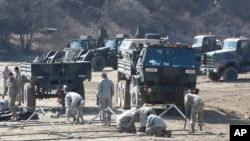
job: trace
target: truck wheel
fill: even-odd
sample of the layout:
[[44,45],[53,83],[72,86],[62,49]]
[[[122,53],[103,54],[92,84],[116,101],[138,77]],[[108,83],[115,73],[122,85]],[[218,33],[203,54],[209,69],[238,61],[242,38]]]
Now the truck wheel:
[[136,109],[142,106],[145,102],[145,98],[139,96],[139,93],[137,85],[136,87],[135,85],[132,89],[131,100],[130,104],[131,102],[131,109]]
[[130,107],[130,96],[128,91],[128,87],[126,83],[126,82],[125,80],[122,84],[122,93],[121,100],[121,104],[124,110],[125,109],[129,109]]
[[110,66],[115,70],[117,70],[117,60],[114,58],[110,60]]
[[120,108],[122,105],[122,81],[120,81],[118,82],[118,86],[117,99],[117,103]]
[[209,72],[208,77],[211,81],[218,81],[221,77],[221,75],[215,73]]
[[229,67],[225,69],[223,73],[223,79],[226,81],[236,81],[238,77],[238,71],[233,67]]
[[35,89],[34,86],[33,86],[29,83],[25,83],[24,86],[24,92],[23,97],[24,105],[30,108],[33,108],[34,109],[36,105],[35,93]]
[[101,56],[96,56],[92,58],[91,63],[91,67],[92,67],[94,71],[102,71],[104,68],[106,64],[105,63],[105,58]]

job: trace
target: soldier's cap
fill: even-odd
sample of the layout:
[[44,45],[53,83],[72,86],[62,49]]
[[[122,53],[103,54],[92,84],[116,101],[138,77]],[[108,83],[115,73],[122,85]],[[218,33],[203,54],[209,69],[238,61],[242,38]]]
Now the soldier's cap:
[[11,73],[10,71],[9,76],[13,75],[12,71]]

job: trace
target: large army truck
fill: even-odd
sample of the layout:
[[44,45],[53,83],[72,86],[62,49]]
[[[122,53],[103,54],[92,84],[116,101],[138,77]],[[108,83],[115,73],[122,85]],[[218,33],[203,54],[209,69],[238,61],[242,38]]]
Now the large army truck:
[[228,38],[223,41],[222,46],[222,50],[219,50],[205,53],[202,58],[201,71],[207,73],[209,79],[213,81],[218,81],[222,76],[225,81],[236,81],[238,77],[238,73],[242,73],[250,71],[250,50],[249,39],[244,37],[240,37],[238,38]]
[[198,89],[196,89],[196,65],[191,46],[180,44],[163,44],[160,38],[156,38],[152,39],[144,38],[146,39],[125,39],[120,46],[119,48],[118,69],[117,67],[118,74],[117,99],[118,105],[126,109],[132,107],[141,107],[144,103],[153,104],[175,104],[181,108],[183,108],[184,102],[184,95],[187,89],[192,90],[192,93],[198,94]]
[[97,42],[97,41],[90,36],[81,36],[79,40],[72,40],[72,41],[68,47],[71,48],[77,48],[81,47],[83,49],[80,54],[76,55],[78,56],[77,60],[88,61],[92,62],[91,63],[91,66],[94,71],[102,71],[106,66],[110,66],[114,69],[118,68],[117,67],[117,49],[121,42],[126,36],[126,34],[118,34],[113,38],[111,38],[106,41],[105,46],[101,47],[98,47]]
[[82,61],[78,62],[71,62],[56,62],[52,63],[30,62],[24,62],[20,64],[21,81],[22,95],[21,93],[22,98],[22,102],[28,107],[32,107],[36,106],[36,99],[56,98],[59,95],[55,92],[60,89],[61,93],[62,101],[62,106],[65,106],[64,99],[65,93],[69,91],[73,91],[77,92],[85,98],[84,85],[83,81],[87,79],[91,81],[91,67],[90,62],[86,62]]

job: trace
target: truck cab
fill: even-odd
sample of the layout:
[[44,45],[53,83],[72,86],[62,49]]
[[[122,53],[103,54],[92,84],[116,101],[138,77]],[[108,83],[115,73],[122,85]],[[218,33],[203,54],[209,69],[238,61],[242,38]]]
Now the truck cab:
[[195,56],[197,61],[200,61],[201,57],[201,54],[212,51],[216,50],[221,49],[220,44],[218,44],[218,39],[216,39],[216,35],[208,34],[204,34],[206,35],[198,35],[194,37],[192,47],[194,50]]
[[237,38],[228,38],[223,41],[222,46],[222,50],[220,50],[209,52],[203,55],[202,60],[201,71],[202,71],[207,73],[210,80],[214,81],[218,81],[222,76],[225,81],[236,81],[238,77],[238,73],[241,73],[250,71],[250,56],[249,58],[250,52],[249,39],[244,37],[239,37]]

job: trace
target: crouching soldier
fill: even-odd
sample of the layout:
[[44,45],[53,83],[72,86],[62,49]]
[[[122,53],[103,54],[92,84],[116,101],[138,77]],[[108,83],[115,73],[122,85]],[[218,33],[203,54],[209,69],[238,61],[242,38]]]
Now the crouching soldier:
[[74,116],[73,117],[74,121],[77,120],[75,121],[79,122],[79,117],[81,121],[82,124],[84,122],[83,115],[83,108],[85,103],[83,97],[79,94],[75,92],[68,92],[65,97],[66,114],[67,118],[67,123],[73,123],[70,121],[70,117]]
[[141,126],[138,131],[139,132],[145,132],[147,120],[147,115],[150,114],[155,114],[155,111],[150,107],[148,107],[146,103],[141,107],[142,108],[137,109],[135,113],[133,115],[133,121],[136,122],[134,121],[139,121]]
[[188,116],[188,112],[191,107],[190,123],[191,125],[191,133],[195,133],[195,128],[196,116],[198,116],[198,121],[200,129],[201,130],[202,130],[203,122],[202,124],[203,118],[203,114],[204,102],[202,98],[201,98],[197,95],[189,93],[187,93],[184,98],[185,111]]
[[151,136],[165,136],[169,137],[171,136],[171,132],[170,130],[168,131],[166,130],[167,126],[164,120],[160,117],[156,115],[149,113],[147,119],[146,130],[146,134],[150,135]]
[[134,111],[132,110],[128,110],[128,111],[121,113],[123,114],[118,115],[116,120],[118,127],[118,131],[121,132],[135,133],[136,132],[134,122],[132,119],[132,118]]

